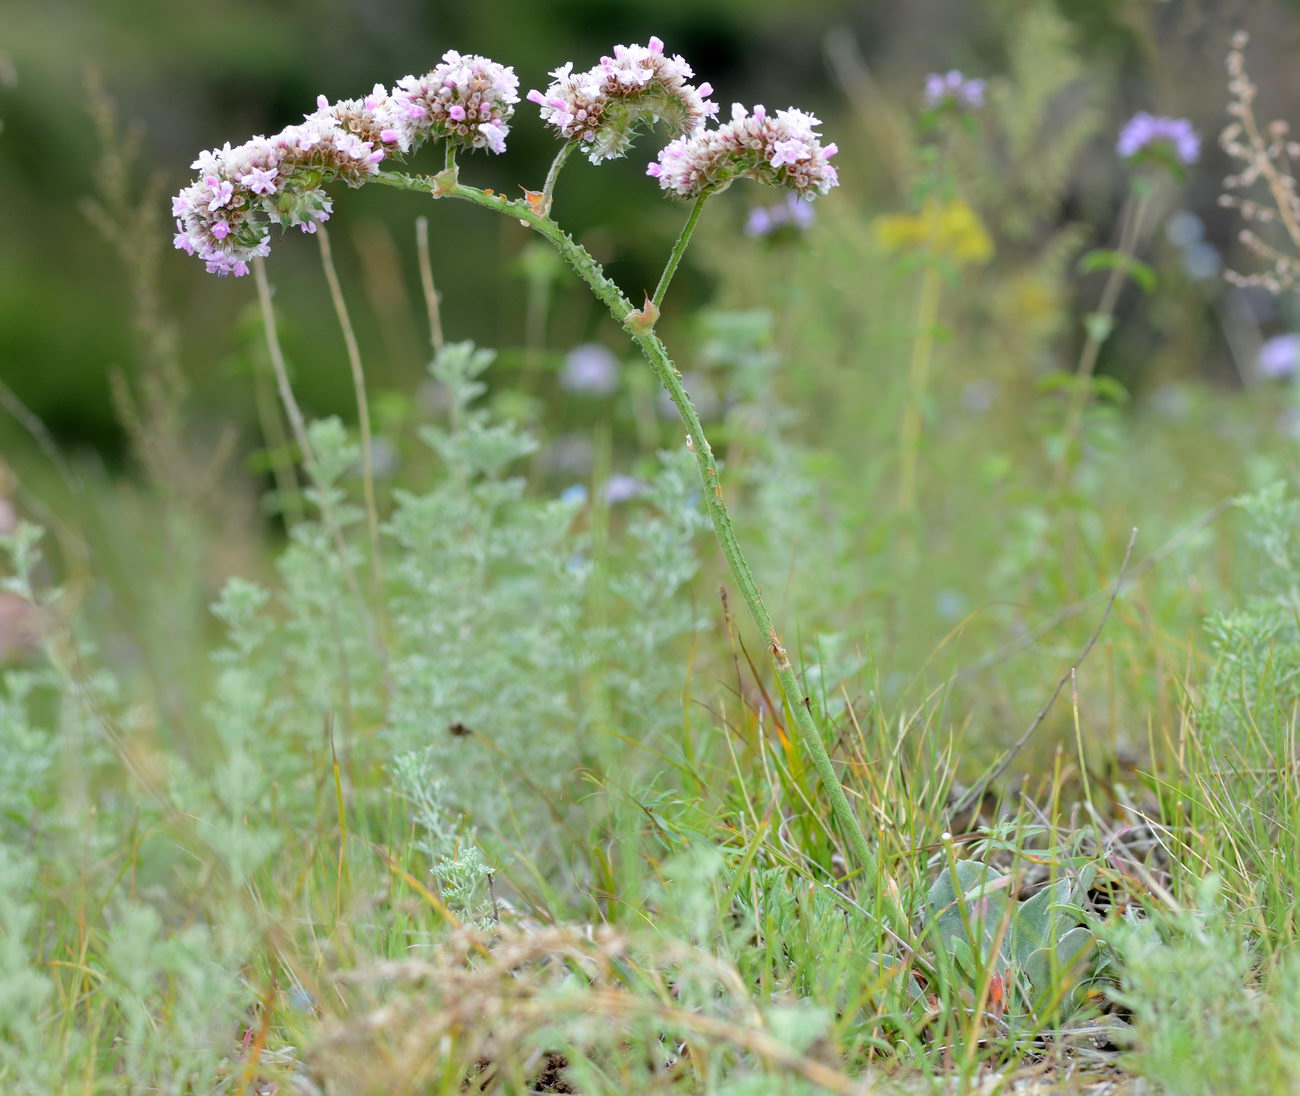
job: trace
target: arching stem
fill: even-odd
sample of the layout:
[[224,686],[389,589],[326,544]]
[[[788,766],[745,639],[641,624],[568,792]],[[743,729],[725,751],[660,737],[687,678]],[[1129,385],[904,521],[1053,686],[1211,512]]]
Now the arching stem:
[[[666,389],[685,426],[687,444],[694,455],[704,487],[704,499],[725,560],[753,620],[767,646],[801,746],[817,772],[835,818],[859,868],[868,876],[896,922],[895,929],[908,936],[906,915],[885,881],[857,816],[851,806],[813,718],[809,698],[804,695],[736,536],[726,503],[716,462],[692,401],[664,345],[617,286],[605,274],[593,257],[548,217],[529,205],[459,184],[445,193],[524,222],[549,241],[627,332]],[[698,200],[671,256],[655,298],[658,302],[688,243],[706,198]],[[436,185],[431,178],[384,172],[373,179],[388,186],[432,194]]]

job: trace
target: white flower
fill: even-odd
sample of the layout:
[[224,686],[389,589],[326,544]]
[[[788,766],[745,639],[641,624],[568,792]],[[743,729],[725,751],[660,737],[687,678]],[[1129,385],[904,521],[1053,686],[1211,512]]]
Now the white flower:
[[539,106],[542,119],[564,139],[583,142],[584,152],[592,163],[622,156],[630,149],[640,123],[665,121],[677,134],[696,132],[717,110],[717,105],[707,101],[713,90],[709,84],[691,85],[693,71],[680,55],[665,56],[661,39],[652,36],[648,45],[615,46],[612,56],[604,56],[599,64],[584,72],[574,73],[571,61],[552,72],[553,82],[544,92],[531,90],[526,97]]
[[733,104],[731,121],[717,128],[678,138],[661,151],[656,162],[649,164],[646,173],[658,179],[662,188],[685,198],[724,189],[737,178],[744,177],[789,190],[808,200],[838,185],[838,175],[830,160],[838,150],[835,144],[822,145],[817,130],[821,123],[815,116],[792,108],[770,116],[760,104],[751,113],[741,104]]
[[441,138],[473,148],[486,148],[495,153],[503,153],[515,102],[519,102],[517,77],[513,69],[480,56],[461,54],[453,50],[443,55],[442,63],[422,77],[406,76],[394,87],[390,131],[394,142],[405,151],[426,138]]

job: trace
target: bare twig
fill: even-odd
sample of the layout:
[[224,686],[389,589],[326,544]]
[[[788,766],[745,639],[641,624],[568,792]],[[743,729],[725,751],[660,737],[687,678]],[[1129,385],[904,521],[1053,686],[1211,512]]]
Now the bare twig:
[[1079,654],[1059,679],[1051,695],[1027,729],[982,778],[963,794],[950,810],[953,815],[961,814],[979,800],[991,784],[1002,776],[1044,721],[1067,682],[1072,680],[1077,670],[1089,655],[1107,622],[1119,593],[1123,586],[1127,567],[1135,544],[1138,530],[1133,528],[1121,566],[1100,620]]
[[420,217],[416,222],[419,269],[430,329],[430,341],[435,354],[441,352],[445,343],[441,319],[439,297],[433,278],[430,256],[428,233],[428,218]]
[[[1002,662],[1045,636],[1067,621],[1081,614],[1112,594],[1104,588],[1084,598],[1064,607],[1027,632],[957,671],[952,678],[954,682],[968,679]],[[1190,538],[1212,523],[1232,506],[1235,495],[1221,499],[1210,509],[1183,528],[1157,549],[1134,565],[1123,578],[1124,584],[1129,585],[1170,556]]]
[[[277,331],[269,284],[262,259],[254,259],[253,268],[268,350],[281,399],[295,439],[308,466],[316,463],[304,417],[293,393]],[[316,491],[323,522],[334,544],[342,571],[373,645],[382,658],[384,650],[349,559],[348,548],[330,502],[328,491],[322,487]]]
[[328,231],[321,224],[317,233],[320,244],[323,268],[344,339],[352,377],[359,421],[362,450],[363,494],[371,552],[371,570],[376,592],[380,597],[381,612],[384,575],[379,535],[379,523],[375,489],[373,459],[373,442],[365,379],[359,348],[333,260]]

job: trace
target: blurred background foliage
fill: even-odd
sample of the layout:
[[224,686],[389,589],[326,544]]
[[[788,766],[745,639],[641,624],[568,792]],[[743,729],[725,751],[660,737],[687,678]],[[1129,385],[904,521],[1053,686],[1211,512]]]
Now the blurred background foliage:
[[[0,83],[0,191],[4,196],[4,247],[0,253],[0,359],[6,380],[58,437],[115,462],[124,454],[124,434],[108,394],[107,375],[138,361],[121,267],[79,209],[99,155],[87,100],[86,72],[94,71],[123,117],[141,126],[140,182],[156,174],[164,196],[180,187],[198,150],[282,127],[309,108],[318,92],[334,98],[426,68],[448,47],[481,52],[517,67],[525,91],[566,59],[585,66],[612,44],[659,34],[717,87],[717,100],[798,104],[821,113],[843,152],[845,186],[821,207],[830,218],[865,218],[898,205],[908,165],[899,137],[927,72],[955,67],[1002,82],[1002,117],[1031,121],[994,148],[971,197],[1004,237],[1003,263],[1032,258],[1052,241],[1105,243],[1125,185],[1111,150],[1118,123],[1136,108],[1189,115],[1206,137],[1206,162],[1180,200],[1206,222],[1206,241],[1230,251],[1232,225],[1214,209],[1221,164],[1212,140],[1223,118],[1222,56],[1230,29],[1243,24],[1256,32],[1255,68],[1267,96],[1294,101],[1300,70],[1294,65],[1300,5],[1236,0],[878,0],[806,0],[666,0],[652,7],[615,0],[548,0],[542,3],[454,5],[396,0],[196,3],[191,0],[20,1],[6,6],[0,45],[6,79]],[[372,188],[352,198],[336,233],[374,384],[407,389],[424,365],[409,198]],[[517,263],[528,236],[489,219],[437,207],[429,212],[450,334],[509,350],[527,339],[528,268]],[[568,172],[557,211],[630,292],[654,282],[660,256],[684,211],[662,198],[640,171],[655,147],[649,139],[625,162]],[[170,252],[163,258],[164,307],[186,331],[179,352],[203,417],[251,423],[244,325],[252,294],[249,283],[217,283]],[[1176,312],[1154,312],[1108,346],[1102,368],[1139,388],[1167,375],[1208,375],[1232,384],[1215,309],[1228,307],[1218,285],[1190,287]],[[306,404],[317,413],[349,412],[348,384],[314,246],[297,239],[275,256],[289,349]],[[508,156],[474,161],[471,178],[504,191],[537,184],[554,149],[526,103],[518,113]],[[786,256],[734,238],[754,194],[737,187],[726,209],[710,213],[719,266],[785,289]],[[546,343],[554,350],[597,334],[599,316],[574,288],[553,303]],[[863,377],[889,364],[865,359],[876,338],[849,323],[835,337],[860,351]],[[678,287],[678,304],[715,292],[697,263]],[[1022,220],[1035,184],[1040,202],[1031,225]],[[1041,258],[1065,266],[1070,248],[1063,246]],[[1009,313],[1025,316],[1024,302],[1003,301]],[[1068,359],[1070,331],[1054,346]],[[830,290],[853,296],[848,281]]]

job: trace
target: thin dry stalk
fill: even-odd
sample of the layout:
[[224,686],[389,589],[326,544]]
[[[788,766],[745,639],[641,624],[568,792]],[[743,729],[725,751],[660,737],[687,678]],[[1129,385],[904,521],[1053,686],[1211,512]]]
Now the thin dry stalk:
[[419,217],[416,222],[417,242],[420,275],[429,323],[431,345],[436,355],[442,351],[444,344],[444,336],[441,319],[439,295],[435,286],[430,257],[428,223],[427,217]]
[[952,815],[958,816],[978,802],[990,785],[1002,775],[1026,745],[1043,722],[1066,684],[1073,680],[1078,668],[1090,654],[1107,622],[1124,582],[1137,535],[1136,527],[1132,532],[1118,575],[1113,585],[1102,616],[1080,653],[1058,680],[1054,690],[1025,732],[1003,755],[987,774],[973,785],[951,808]]
[[334,264],[328,231],[321,225],[318,230],[323,268],[344,339],[350,367],[358,413],[362,448],[363,493],[371,551],[370,555],[372,576],[377,594],[382,594],[384,586],[384,573],[380,544],[378,510],[376,498],[373,461],[373,443],[364,372],[358,345]]
[[[314,463],[315,459],[304,417],[293,393],[279,340],[269,286],[263,259],[255,259],[253,266],[268,352],[276,379],[279,393],[295,439],[305,462]],[[383,649],[354,571],[348,561],[347,546],[325,490],[317,491],[322,518],[337,552],[341,568],[376,651],[383,655]]]

